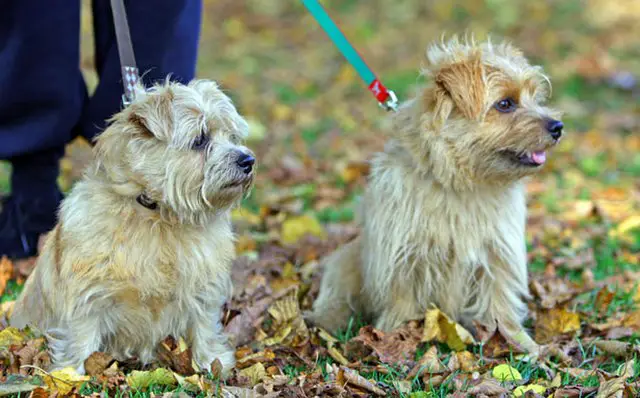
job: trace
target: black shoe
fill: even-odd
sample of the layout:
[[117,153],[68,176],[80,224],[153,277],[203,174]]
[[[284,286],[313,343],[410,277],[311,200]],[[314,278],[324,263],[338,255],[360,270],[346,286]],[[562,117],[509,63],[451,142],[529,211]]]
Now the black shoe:
[[58,207],[63,195],[58,191],[45,197],[32,197],[10,196],[3,199],[0,211],[0,257],[7,256],[11,259],[21,259],[37,255],[39,236],[53,229],[56,223]]

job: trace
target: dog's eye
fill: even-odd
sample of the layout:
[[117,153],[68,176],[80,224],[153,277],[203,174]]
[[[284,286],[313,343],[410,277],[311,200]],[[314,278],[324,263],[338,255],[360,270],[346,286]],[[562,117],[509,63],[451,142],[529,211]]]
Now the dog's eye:
[[200,150],[206,147],[209,142],[210,138],[205,132],[202,132],[195,140],[192,144],[192,149],[195,150]]
[[512,112],[516,109],[516,105],[515,101],[511,98],[506,98],[499,101],[495,104],[495,108],[499,111],[505,113]]

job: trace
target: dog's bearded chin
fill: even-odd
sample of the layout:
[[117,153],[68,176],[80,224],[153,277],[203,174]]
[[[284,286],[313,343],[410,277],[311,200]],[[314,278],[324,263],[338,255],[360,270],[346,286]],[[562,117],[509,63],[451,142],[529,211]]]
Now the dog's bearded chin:
[[233,180],[225,184],[220,188],[222,189],[228,189],[243,188],[247,186],[251,183],[252,179],[252,175],[247,175],[249,176],[244,176]]

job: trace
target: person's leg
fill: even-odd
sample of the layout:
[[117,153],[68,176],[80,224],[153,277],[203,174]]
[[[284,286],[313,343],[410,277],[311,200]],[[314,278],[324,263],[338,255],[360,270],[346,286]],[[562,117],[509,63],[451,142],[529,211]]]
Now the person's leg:
[[[194,78],[201,25],[202,0],[137,0],[124,1],[137,65],[144,83],[148,87],[152,82],[163,81],[170,74],[172,80],[185,83]],[[93,15],[95,34],[96,66],[99,77],[99,83],[82,118],[82,134],[90,141],[105,128],[107,119],[120,110],[123,91],[119,59],[110,6],[107,1],[93,1]]]
[[12,163],[11,196],[3,200],[0,216],[0,254],[19,258],[36,254],[38,235],[49,231],[55,224],[56,212],[61,196],[57,184],[59,161],[64,154],[65,144],[71,139],[74,126],[78,123],[86,95],[85,86],[79,67],[80,0],[64,0],[56,3],[55,8],[46,0],[7,1],[0,13],[0,98],[0,159],[8,160]]

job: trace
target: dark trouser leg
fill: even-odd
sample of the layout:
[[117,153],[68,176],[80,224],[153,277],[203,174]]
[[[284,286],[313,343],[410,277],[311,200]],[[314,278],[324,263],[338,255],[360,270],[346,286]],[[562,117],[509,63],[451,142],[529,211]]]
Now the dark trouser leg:
[[[136,0],[125,1],[125,5],[137,64],[146,86],[158,81],[163,81],[169,74],[173,80],[185,83],[194,78],[200,31],[202,0]],[[120,103],[123,92],[119,60],[109,2],[94,0],[93,13],[96,44],[96,66],[99,77],[99,84],[82,118],[82,133],[89,141],[105,128],[105,121],[120,109]]]
[[59,170],[59,161],[64,153],[64,146],[71,139],[73,131],[79,120],[86,97],[86,90],[79,66],[80,0],[60,0],[53,7],[51,2],[43,0],[22,0],[5,2],[0,13],[0,159],[9,160],[13,165],[12,184],[12,196],[3,204],[0,216],[0,255],[7,254],[18,257],[34,253],[36,236],[51,229],[55,223],[55,213],[60,197],[56,182]]

